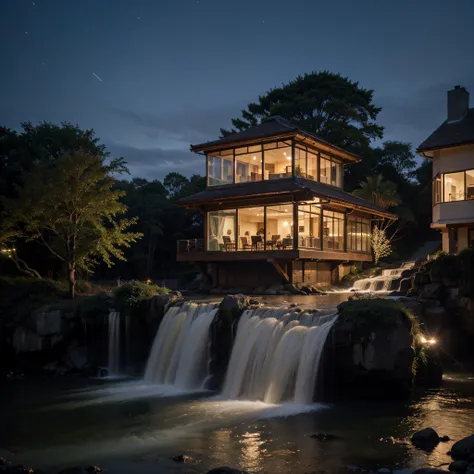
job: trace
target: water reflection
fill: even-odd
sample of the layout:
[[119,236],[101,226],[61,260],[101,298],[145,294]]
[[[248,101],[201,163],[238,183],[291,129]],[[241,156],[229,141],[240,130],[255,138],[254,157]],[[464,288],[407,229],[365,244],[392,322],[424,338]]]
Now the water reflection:
[[[130,397],[131,385],[127,383],[71,392],[60,386],[26,388],[25,381],[17,393],[13,383],[0,393],[0,404],[9,408],[2,421],[12,429],[0,433],[0,448],[14,445],[21,451],[22,461],[44,469],[85,462],[103,465],[113,472],[138,472],[129,464],[140,462],[140,472],[155,472],[158,465],[163,473],[184,472],[168,458],[179,453],[188,454],[196,460],[196,465],[186,466],[186,472],[202,472],[220,465],[237,466],[251,473],[263,472],[300,474],[322,470],[333,472],[345,465],[361,466],[367,469],[390,467],[438,466],[450,460],[447,454],[453,442],[474,432],[474,381],[464,376],[446,378],[444,388],[414,395],[413,400],[405,403],[385,402],[360,402],[340,403],[329,406],[273,405],[257,402],[223,400],[206,394],[161,398],[150,393],[146,396]],[[447,435],[454,441],[440,444],[431,454],[420,451],[406,441],[417,429],[432,427],[442,435]],[[319,442],[308,435],[324,431],[339,436],[335,441]],[[51,395],[57,395],[56,402],[51,402]]]

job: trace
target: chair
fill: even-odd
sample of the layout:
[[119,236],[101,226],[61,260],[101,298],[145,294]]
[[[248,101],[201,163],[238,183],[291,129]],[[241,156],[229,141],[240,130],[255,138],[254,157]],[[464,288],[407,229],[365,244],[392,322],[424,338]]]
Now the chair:
[[231,239],[229,236],[223,236],[224,248],[225,251],[230,251],[235,250],[235,244]]
[[293,246],[293,239],[291,238],[284,238],[282,242],[282,246],[284,249],[288,248],[292,248]]
[[256,250],[262,247],[263,245],[263,240],[261,235],[257,235],[255,236],[251,236],[252,245],[252,249],[255,250]]
[[241,242],[241,246],[243,250],[245,250],[252,249],[252,245],[248,243],[248,240],[246,236],[241,236],[240,238]]

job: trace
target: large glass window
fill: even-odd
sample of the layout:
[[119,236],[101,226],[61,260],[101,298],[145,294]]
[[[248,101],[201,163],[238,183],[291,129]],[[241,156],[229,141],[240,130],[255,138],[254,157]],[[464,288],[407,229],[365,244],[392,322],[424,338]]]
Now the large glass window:
[[321,154],[320,165],[320,181],[323,183],[328,184],[333,186],[342,187],[342,164],[326,155]]
[[292,176],[292,151],[291,142],[280,142],[276,143],[264,144],[264,179],[276,179],[290,177]]
[[213,211],[208,213],[208,251],[232,251],[236,250],[236,209],[231,210]]
[[317,154],[312,152],[308,149],[307,154],[307,178],[314,180],[318,180],[318,159]]
[[474,170],[470,170],[466,171],[466,199],[470,200],[474,199]]
[[284,204],[286,205],[274,206],[267,206],[266,211],[266,248],[269,249],[276,248],[286,250],[293,248],[293,204]]
[[265,235],[264,228],[264,207],[256,207],[254,208],[242,208],[238,210],[238,241],[237,246],[239,250],[249,251],[252,250],[263,250],[264,248]]
[[234,183],[233,150],[225,150],[225,151],[209,153],[207,156],[208,176],[208,186],[230,184]]
[[298,237],[299,241],[298,246],[304,248],[308,248],[321,249],[321,209],[319,205],[298,205]]
[[241,148],[235,150],[236,172],[236,176],[235,183],[248,182],[253,182],[262,180],[262,156],[261,145],[256,146],[252,146]]
[[307,154],[306,150],[298,147],[296,147],[295,150],[295,174],[296,176],[307,177]]
[[344,250],[344,214],[327,210],[323,210],[323,249],[337,250],[341,251]]
[[458,172],[456,173],[450,173],[444,175],[444,202],[450,202],[464,200],[465,196],[464,185],[465,185],[464,178],[465,172]]
[[358,217],[353,217],[349,216],[347,223],[347,250],[362,252],[370,252],[370,247],[371,220],[367,219]]
[[442,183],[440,175],[438,175],[433,181],[433,204],[437,204],[441,202]]

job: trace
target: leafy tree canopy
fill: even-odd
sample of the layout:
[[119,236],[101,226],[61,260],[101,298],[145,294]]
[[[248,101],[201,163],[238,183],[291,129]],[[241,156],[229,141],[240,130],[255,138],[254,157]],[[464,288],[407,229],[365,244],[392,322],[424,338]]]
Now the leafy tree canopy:
[[381,207],[386,208],[397,206],[401,202],[397,192],[397,188],[395,184],[389,181],[384,181],[382,175],[377,175],[373,176],[368,176],[366,180],[360,184],[360,188],[355,190],[353,193],[354,195]]
[[53,164],[48,160],[37,160],[23,176],[23,185],[19,187],[15,198],[4,198],[3,227],[17,236],[40,242],[49,252],[67,267],[71,296],[75,296],[76,270],[80,269],[90,272],[101,260],[110,266],[114,259],[124,260],[123,250],[142,236],[126,230],[136,222],[136,218],[127,219],[119,217],[126,211],[126,206],[119,200],[125,193],[112,189],[114,182],[113,174],[124,172],[125,166],[123,159],[113,159],[109,165],[104,164],[104,157],[81,150],[70,153],[64,153],[56,157]]
[[377,116],[381,109],[373,105],[373,90],[361,88],[359,84],[339,74],[323,71],[298,76],[295,80],[276,88],[272,89],[266,94],[259,97],[257,102],[248,104],[247,108],[241,111],[241,117],[232,119],[233,130],[220,129],[223,136],[244,130],[259,123],[270,116],[279,115],[307,130],[336,145],[357,153],[367,149],[371,141],[378,138],[382,138],[383,128],[375,123]]

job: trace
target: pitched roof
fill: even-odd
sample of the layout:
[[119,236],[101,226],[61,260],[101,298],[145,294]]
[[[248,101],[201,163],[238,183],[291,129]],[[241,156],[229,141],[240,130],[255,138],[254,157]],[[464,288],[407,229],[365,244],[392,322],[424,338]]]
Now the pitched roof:
[[347,151],[326,141],[314,134],[299,127],[280,116],[273,116],[266,119],[261,123],[246,130],[232,134],[217,140],[195,145],[191,145],[191,151],[197,152],[212,148],[223,146],[237,142],[244,142],[252,140],[283,136],[290,137],[299,134],[311,139],[319,143],[350,156],[352,161],[360,161],[357,155]]
[[178,201],[178,205],[193,207],[212,201],[231,200],[245,198],[252,196],[287,194],[304,191],[310,192],[313,196],[332,201],[332,202],[350,206],[378,214],[390,218],[398,218],[385,209],[335,187],[308,179],[299,177],[286,178],[221,186],[211,187],[202,192],[191,195]]
[[420,145],[417,149],[417,152],[429,151],[430,150],[445,148],[467,144],[474,143],[474,108],[471,108],[461,120],[453,122],[446,121],[439,127],[424,141]]

